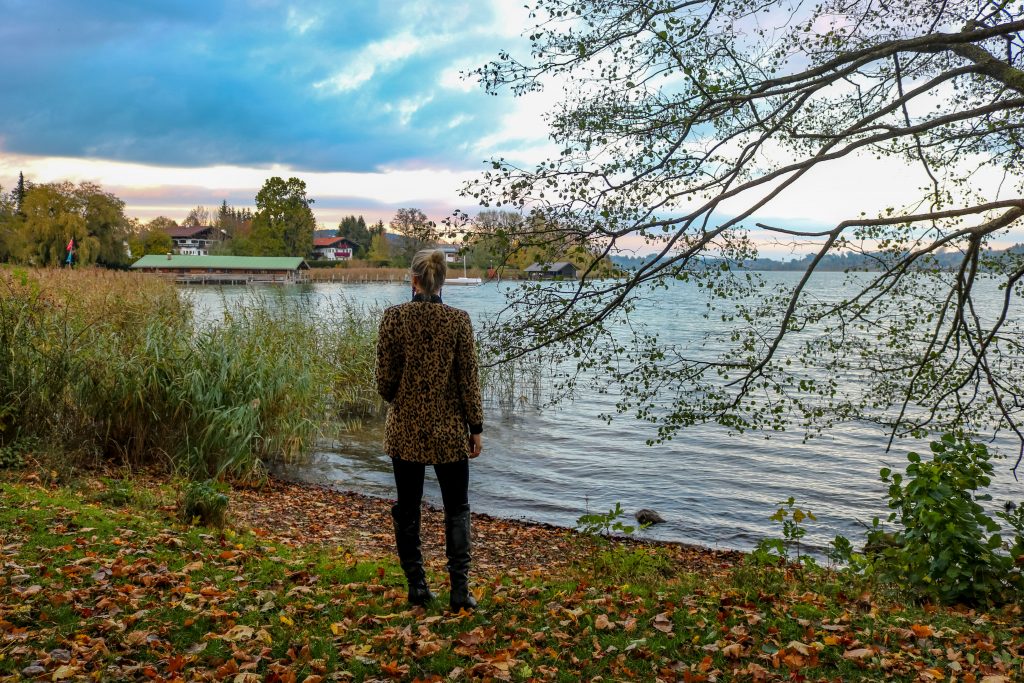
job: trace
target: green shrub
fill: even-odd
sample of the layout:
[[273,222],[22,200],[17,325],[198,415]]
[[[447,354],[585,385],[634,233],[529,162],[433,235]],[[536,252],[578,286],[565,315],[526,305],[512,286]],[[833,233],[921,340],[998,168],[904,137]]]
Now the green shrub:
[[676,572],[676,568],[666,552],[659,548],[633,548],[623,545],[615,544],[611,548],[597,552],[593,558],[593,575],[614,580],[617,583],[633,583],[649,581],[670,577]]
[[203,526],[222,527],[225,523],[228,505],[228,497],[213,480],[187,482],[185,487],[179,511],[182,521],[192,524],[197,522]]
[[993,469],[987,447],[958,434],[944,434],[940,441],[931,442],[932,459],[927,461],[915,452],[909,453],[905,476],[884,467],[879,474],[889,485],[889,520],[900,526],[883,544],[878,526],[869,533],[869,542],[878,548],[875,562],[880,577],[899,584],[920,596],[946,603],[1001,603],[1018,595],[1022,585],[1021,566],[1014,560],[1024,553],[1024,518],[1012,509],[998,515],[1017,531],[1013,543],[1004,542],[999,524],[985,511],[980,502],[991,500],[991,496],[981,493],[990,483]]
[[101,477],[103,489],[90,496],[92,500],[114,507],[123,507],[131,505],[143,508],[153,508],[160,504],[158,496],[149,490],[136,484],[132,479],[115,479],[107,477]]
[[628,535],[633,533],[637,527],[624,524],[620,520],[625,515],[620,503],[616,502],[615,507],[606,513],[588,513],[578,517],[576,525],[581,532],[591,535],[608,537],[615,533]]
[[13,444],[12,445],[0,446],[0,470],[11,469],[17,469],[23,466],[24,462],[21,450]]

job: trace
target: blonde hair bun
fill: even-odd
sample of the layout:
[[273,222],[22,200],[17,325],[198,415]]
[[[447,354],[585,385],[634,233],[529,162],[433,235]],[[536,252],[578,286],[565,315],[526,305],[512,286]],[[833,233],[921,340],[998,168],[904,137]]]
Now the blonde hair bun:
[[436,249],[425,249],[419,251],[414,255],[410,268],[411,274],[416,277],[421,288],[428,294],[433,295],[439,292],[446,277],[447,266],[444,252]]

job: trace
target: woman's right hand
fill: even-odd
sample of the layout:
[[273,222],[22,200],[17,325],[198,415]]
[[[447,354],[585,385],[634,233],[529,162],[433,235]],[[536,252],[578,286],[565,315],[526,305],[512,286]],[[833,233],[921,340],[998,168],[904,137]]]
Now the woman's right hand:
[[481,454],[482,448],[482,434],[471,434],[469,438],[469,458],[472,459],[477,457]]

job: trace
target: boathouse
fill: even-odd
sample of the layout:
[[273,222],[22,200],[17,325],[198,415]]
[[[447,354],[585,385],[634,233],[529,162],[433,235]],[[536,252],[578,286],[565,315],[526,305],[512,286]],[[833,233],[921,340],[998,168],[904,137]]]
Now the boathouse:
[[304,272],[310,268],[302,257],[252,257],[166,254],[168,255],[147,255],[135,262],[130,268],[137,271],[157,274],[185,284],[244,284],[267,283],[293,283],[306,281]]
[[548,264],[534,263],[523,270],[530,279],[577,279],[577,269],[575,265],[570,262],[559,262]]

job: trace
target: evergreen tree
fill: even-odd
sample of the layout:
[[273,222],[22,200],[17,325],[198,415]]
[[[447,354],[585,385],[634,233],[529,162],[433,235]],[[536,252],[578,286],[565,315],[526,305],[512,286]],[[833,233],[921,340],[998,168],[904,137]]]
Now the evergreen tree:
[[12,193],[14,201],[14,208],[16,213],[22,214],[23,205],[26,191],[27,189],[26,182],[24,178],[23,172],[19,172],[19,179]]
[[372,237],[369,229],[366,224],[365,220],[361,214],[360,216],[347,216],[343,218],[339,224],[336,235],[348,239],[356,245],[355,258],[364,258],[369,250]]
[[15,226],[15,218],[16,214],[14,205],[13,192],[11,193],[10,197],[3,192],[3,188],[0,186],[0,262],[7,262],[10,258],[13,247]]

